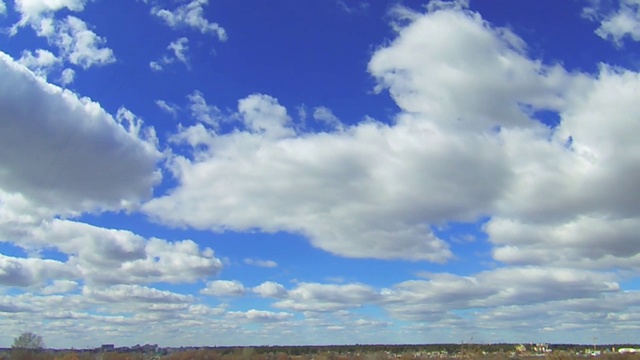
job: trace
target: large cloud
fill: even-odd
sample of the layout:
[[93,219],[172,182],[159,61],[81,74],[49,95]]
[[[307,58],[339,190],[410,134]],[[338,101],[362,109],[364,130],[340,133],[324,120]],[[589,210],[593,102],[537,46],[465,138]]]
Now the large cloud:
[[[305,234],[315,246],[339,255],[353,257],[396,258],[442,262],[453,257],[445,240],[435,236],[430,227],[452,221],[476,221],[487,215],[489,240],[500,246],[494,253],[498,260],[519,263],[555,263],[559,256],[549,244],[560,241],[571,254],[590,254],[559,265],[582,262],[581,266],[610,267],[620,257],[622,267],[636,267],[635,250],[622,256],[619,244],[630,239],[639,217],[637,176],[640,151],[633,136],[637,129],[639,75],[602,64],[597,75],[568,72],[558,65],[546,65],[527,56],[525,43],[508,29],[492,27],[477,14],[466,10],[438,9],[423,15],[403,10],[412,21],[400,30],[396,39],[373,55],[368,69],[379,81],[378,90],[387,89],[402,110],[391,125],[370,119],[349,127],[335,126],[337,132],[297,133],[286,110],[272,97],[257,93],[239,101],[238,112],[229,120],[238,120],[236,132],[218,133],[201,124],[182,129],[172,140],[192,146],[192,153],[174,158],[170,167],[180,184],[166,195],[147,203],[143,209],[156,220],[175,226],[190,226],[200,229],[244,231],[257,228],[266,232],[287,231]],[[617,241],[595,242],[587,233],[604,233],[593,226],[612,228],[607,237]],[[545,233],[525,244],[517,238],[526,232],[527,225]],[[526,226],[510,234],[499,234],[501,222]],[[549,125],[542,112],[556,114],[560,123]],[[443,33],[452,34],[457,41],[443,40]],[[558,235],[571,228],[571,235]],[[537,257],[525,255],[533,249]]]
[[[47,248],[54,249],[67,256],[68,260],[64,265],[68,274],[73,274],[73,279],[79,279],[91,284],[137,284],[161,282],[178,283],[193,282],[216,275],[222,268],[222,262],[214,254],[210,248],[201,249],[195,242],[188,240],[173,242],[155,238],[146,239],[129,231],[102,228],[75,221],[55,219],[43,220],[39,226],[15,226],[9,231],[0,226],[0,236],[9,239],[24,248],[34,251]],[[48,279],[69,278],[71,275],[62,276],[60,271],[54,272],[51,267],[59,263],[35,259],[6,258],[5,271],[20,272],[26,283],[22,286],[31,285],[39,276]],[[52,269],[42,273],[45,266]]]
[[0,189],[6,192],[22,194],[24,198],[36,205],[54,208],[58,214],[72,213],[102,209],[118,209],[132,205],[151,196],[152,187],[161,179],[155,164],[161,159],[152,128],[143,128],[141,120],[124,115],[115,119],[101,108],[97,103],[47,83],[5,54],[0,52],[0,107],[2,111],[2,129],[0,139]]
[[589,80],[588,85],[573,93],[559,114],[561,121],[554,133],[546,136],[524,131],[504,131],[504,138],[513,171],[518,174],[499,202],[494,218],[484,227],[496,247],[494,254],[496,259],[509,263],[543,264],[548,263],[595,268],[629,268],[638,269],[640,256],[637,231],[640,227],[640,187],[634,179],[640,177],[640,148],[632,135],[640,131],[640,121],[633,115],[640,110],[637,94],[640,89],[640,77],[638,73],[602,65],[597,76]]
[[[297,134],[285,109],[271,96],[255,94],[239,101],[237,114],[231,117],[240,121],[236,132],[220,134],[199,125],[181,129],[173,141],[191,145],[194,153],[174,158],[171,168],[179,182],[178,187],[165,196],[151,201],[143,209],[155,219],[173,226],[190,226],[200,229],[243,231],[256,228],[270,232],[285,230],[305,234],[315,246],[339,255],[353,257],[398,258],[443,262],[453,257],[447,243],[434,235],[430,227],[452,221],[473,221],[490,214],[513,178],[509,156],[499,131],[501,127],[537,131],[549,136],[549,130],[533,118],[538,109],[563,109],[568,101],[564,91],[584,82],[583,76],[572,76],[559,67],[549,67],[527,57],[521,40],[508,30],[492,28],[476,14],[444,9],[424,15],[414,14],[415,20],[400,31],[397,39],[374,54],[368,69],[380,82],[379,89],[388,88],[403,111],[390,126],[370,119],[349,127],[336,124],[337,118],[331,118],[335,132]],[[442,32],[456,35],[456,41],[442,41]],[[548,141],[541,136],[534,141]]]
[[492,27],[476,13],[461,11],[442,10],[423,15],[415,13],[405,14],[413,20],[409,25],[402,29],[391,44],[378,50],[369,63],[369,72],[379,80],[378,90],[387,88],[399,107],[404,111],[428,115],[428,120],[446,128],[454,128],[456,132],[486,130],[499,126],[529,127],[536,124],[530,120],[531,110],[557,108],[563,104],[563,90],[574,82],[560,66],[547,66],[538,61],[530,59],[526,54],[526,44],[509,29]]

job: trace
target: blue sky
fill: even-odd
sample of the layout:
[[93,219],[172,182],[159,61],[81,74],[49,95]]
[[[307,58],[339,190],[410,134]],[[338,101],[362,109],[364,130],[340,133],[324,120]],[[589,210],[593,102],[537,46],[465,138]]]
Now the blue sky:
[[8,346],[21,331],[36,331],[53,347],[93,347],[101,344],[228,345],[380,343],[505,342],[606,343],[634,342],[639,332],[640,206],[638,147],[640,4],[635,0],[607,1],[323,1],[127,0],[0,0],[0,339],[0,346]]

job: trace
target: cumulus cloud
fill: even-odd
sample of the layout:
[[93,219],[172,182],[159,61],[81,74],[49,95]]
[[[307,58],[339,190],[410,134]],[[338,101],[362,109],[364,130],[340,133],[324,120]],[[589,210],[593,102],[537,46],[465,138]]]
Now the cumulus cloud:
[[597,35],[606,40],[612,41],[617,47],[622,47],[624,38],[628,37],[635,41],[640,41],[640,1],[636,0],[621,0],[617,5],[619,6],[612,11],[603,14],[599,6],[585,8],[585,14],[599,21],[600,25],[596,31]]
[[[338,255],[354,257],[399,258],[444,262],[452,257],[447,243],[434,235],[430,225],[450,221],[474,221],[490,211],[513,176],[499,135],[493,132],[496,127],[543,128],[532,116],[535,108],[559,108],[567,104],[562,92],[578,81],[559,67],[549,67],[526,57],[522,40],[506,29],[493,28],[476,14],[448,9],[420,15],[400,32],[397,39],[374,54],[368,69],[379,81],[379,90],[387,88],[403,111],[391,125],[369,120],[337,132],[296,134],[286,110],[275,98],[262,94],[253,94],[239,101],[237,118],[246,131],[220,134],[198,127],[183,128],[173,140],[193,146],[193,161],[178,155],[170,167],[181,183],[171,194],[145,204],[145,211],[159,221],[171,225],[216,230],[242,230],[258,228],[268,232],[283,231],[297,232],[308,236],[314,245]],[[339,121],[327,108],[314,109],[314,117],[339,127]],[[197,213],[189,209],[197,204],[208,209],[188,218],[181,215]],[[442,32],[455,34],[457,41],[442,41]]]
[[100,46],[106,41],[88,28],[86,23],[77,17],[71,16],[67,16],[66,18],[55,23],[55,31],[51,34],[44,34],[49,40],[53,44],[59,48],[62,54],[70,63],[81,67],[85,69],[95,65],[105,65],[115,62],[115,56],[110,48]]
[[0,254],[0,285],[12,287],[29,287],[43,284],[49,279],[58,279],[71,278],[77,276],[73,268],[59,261],[34,258],[18,258],[10,257]]
[[[438,238],[433,229],[451,222],[483,222],[496,268],[469,275],[431,274],[425,279],[406,280],[382,289],[360,283],[342,284],[298,283],[289,288],[270,280],[250,289],[237,281],[208,281],[200,293],[224,297],[251,295],[272,299],[272,307],[286,312],[253,309],[227,312],[225,307],[208,307],[191,296],[153,288],[151,284],[207,280],[223,267],[210,248],[202,249],[191,240],[173,242],[140,236],[128,231],[95,227],[65,218],[85,211],[130,208],[147,199],[159,178],[155,167],[160,157],[152,130],[146,131],[139,118],[124,108],[111,117],[89,100],[45,83],[4,55],[1,60],[0,106],[8,111],[9,134],[0,133],[0,195],[0,236],[33,253],[47,246],[63,254],[67,261],[0,256],[0,284],[42,292],[0,296],[0,311],[12,319],[0,324],[0,332],[36,313],[64,328],[64,320],[82,318],[81,326],[117,326],[133,330],[140,322],[159,324],[149,332],[191,328],[195,335],[213,327],[235,335],[248,330],[239,324],[268,324],[262,329],[296,331],[306,327],[338,332],[350,326],[380,329],[386,323],[361,319],[359,308],[376,305],[394,319],[428,323],[433,332],[445,329],[522,330],[526,335],[581,330],[588,324],[598,330],[640,327],[638,292],[621,290],[622,273],[639,270],[640,252],[636,239],[640,227],[638,147],[640,77],[637,72],[602,65],[596,74],[580,74],[529,57],[524,42],[509,30],[493,26],[466,8],[466,2],[434,1],[424,14],[396,7],[398,37],[376,50],[367,68],[378,82],[377,91],[388,91],[402,110],[389,124],[370,119],[347,127],[326,107],[313,108],[312,117],[328,126],[315,133],[302,131],[293,123],[288,110],[273,96],[256,93],[241,99],[234,114],[224,114],[197,90],[188,96],[188,109],[198,124],[179,127],[167,165],[178,185],[143,205],[143,211],[165,225],[220,231],[286,231],[306,236],[314,246],[341,256],[444,262],[455,257],[445,233]],[[207,2],[194,1],[161,18],[186,23],[188,5],[196,9]],[[538,111],[550,111],[560,118],[557,126],[541,123]],[[274,265],[267,260],[247,259],[245,264]],[[74,169],[88,164],[90,172],[76,175]],[[57,150],[65,153],[59,161],[51,155]],[[156,103],[171,114],[171,104]],[[298,322],[294,313],[301,313],[306,320]],[[222,121],[233,130],[221,131]]]
[[44,17],[48,16],[60,10],[65,9],[76,12],[83,11],[88,0],[60,0],[56,1],[44,0],[15,0],[15,8],[21,15],[21,19],[19,25],[24,25],[30,22],[32,23],[36,23]]
[[287,295],[287,291],[283,285],[275,282],[267,281],[253,288],[252,291],[262,297],[277,298],[281,298]]
[[221,280],[215,280],[207,283],[205,288],[200,291],[200,293],[207,295],[222,297],[231,296],[240,296],[245,294],[246,290],[244,286],[238,281]]
[[57,294],[67,293],[77,289],[79,284],[75,281],[69,280],[53,280],[50,284],[44,287],[41,292],[46,295]]
[[60,79],[60,83],[64,86],[71,84],[74,81],[76,73],[74,69],[69,68],[65,68],[61,73]]
[[[54,208],[57,214],[67,214],[99,209],[122,209],[151,196],[151,189],[161,179],[156,164],[161,157],[152,128],[144,127],[140,119],[125,118],[115,119],[93,101],[45,82],[4,53],[0,53],[0,106],[3,110],[3,130],[0,134],[0,195],[4,201],[20,206],[25,200],[35,206]],[[9,201],[8,197],[12,192],[14,201]]]
[[[306,312],[332,312],[352,308],[356,308],[368,303],[374,303],[379,299],[379,295],[376,290],[369,286],[361,284],[346,284],[342,285],[313,283],[300,283],[295,288],[288,291],[285,298],[274,303],[274,307],[295,311]],[[261,289],[265,292],[269,292],[266,286]]]
[[43,49],[36,49],[35,54],[27,50],[23,51],[21,58],[16,61],[28,68],[36,74],[42,76],[46,78],[47,74],[51,71],[53,67],[60,64],[62,60],[50,51]]
[[220,109],[215,106],[207,104],[207,103],[203,95],[200,91],[195,90],[193,93],[187,96],[189,103],[188,107],[191,112],[192,117],[197,120],[201,122],[209,125],[217,129],[222,118],[222,114]]
[[121,303],[126,301],[130,301],[165,304],[177,304],[190,302],[193,298],[188,295],[184,295],[143,286],[135,285],[117,285],[106,288],[100,289],[85,287],[82,290],[84,296],[101,302],[116,303]]
[[[639,123],[633,114],[640,112],[635,97],[639,88],[638,73],[602,65],[597,75],[567,72],[559,65],[548,65],[527,55],[525,42],[510,30],[492,26],[462,3],[452,7],[434,6],[424,15],[399,7],[410,21],[400,28],[397,38],[374,53],[367,69],[379,81],[377,91],[387,90],[402,110],[390,125],[370,119],[341,130],[322,133],[297,133],[286,110],[274,97],[256,93],[239,101],[238,112],[229,118],[240,123],[234,132],[220,134],[202,125],[181,128],[173,141],[193,147],[190,154],[173,158],[169,167],[180,184],[169,194],[146,203],[143,210],[161,223],[217,231],[259,229],[268,232],[287,231],[306,235],[315,246],[341,256],[426,260],[443,263],[453,257],[446,239],[437,238],[431,227],[452,221],[475,222],[486,216],[491,218],[486,228],[490,241],[499,246],[494,252],[497,260],[513,263],[540,264],[546,261],[559,265],[558,254],[548,246],[564,228],[577,230],[564,241],[571,254],[591,254],[587,259],[567,254],[567,264],[578,261],[591,268],[612,266],[614,262],[635,268],[635,252],[620,258],[623,241],[639,219],[636,178],[637,150],[632,134]],[[585,231],[572,226],[577,221],[586,227],[586,219],[596,219],[588,229],[610,227],[621,239],[593,247]],[[500,223],[523,224],[516,234],[524,234],[530,226],[550,227],[538,239],[527,244],[500,233]],[[334,123],[338,120],[327,108],[315,108],[314,118]],[[547,110],[560,117],[560,123],[550,127],[537,114]],[[193,104],[200,104],[199,118],[211,108],[197,92]],[[526,252],[535,253],[535,260],[526,260]]]
[[616,69],[603,65],[596,76],[577,89],[559,114],[561,121],[553,135],[532,132],[504,131],[504,137],[513,172],[518,174],[499,202],[495,215],[485,227],[490,239],[497,247],[493,252],[496,259],[509,263],[545,264],[549,263],[590,268],[608,269],[617,267],[638,269],[639,249],[633,246],[633,233],[640,223],[640,211],[637,185],[632,180],[640,170],[637,165],[640,150],[630,134],[640,129],[640,122],[630,114],[640,111],[634,93],[640,90],[640,75],[635,72]]
[[[82,20],[75,16],[68,15],[62,19],[55,19],[54,13],[65,8],[72,11],[82,11],[87,1],[83,0],[66,0],[56,1],[34,0],[17,0],[16,9],[22,16],[21,20],[10,30],[15,34],[20,26],[30,25],[38,36],[46,38],[49,43],[58,48],[59,53],[57,58],[86,69],[92,66],[106,65],[115,62],[115,57],[112,49],[104,46],[106,40],[98,35]],[[43,53],[41,55],[49,55]]]
[[277,99],[265,94],[252,94],[245,98],[238,101],[238,112],[246,129],[251,132],[263,134],[267,137],[277,137],[277,138],[290,136],[294,134],[291,128],[286,125],[290,124],[291,119],[287,113],[286,108],[279,104]]
[[[446,274],[433,274],[429,280],[412,280],[400,283],[382,292],[386,309],[399,318],[414,320],[425,320],[439,317],[445,312],[453,310],[480,308],[492,308],[507,305],[526,305],[561,300],[600,297],[604,294],[618,292],[620,289],[619,284],[614,281],[615,276],[611,274],[565,268],[511,267],[487,271],[468,277]],[[423,306],[430,303],[429,307]]]
[[227,314],[230,318],[238,320],[243,320],[251,322],[280,322],[292,318],[293,314],[285,312],[275,312],[260,310],[252,309],[245,312],[238,311],[236,312],[232,311]]
[[447,9],[434,11],[421,16],[413,13],[413,21],[403,29],[390,45],[379,50],[373,55],[368,65],[369,71],[379,82],[377,90],[388,89],[394,100],[403,111],[423,114],[443,128],[452,128],[458,131],[485,131],[499,126],[528,127],[536,125],[527,111],[529,107],[536,109],[558,109],[564,102],[563,94],[576,81],[559,66],[547,66],[526,56],[526,44],[510,30],[491,26],[476,13]]
[[[372,121],[359,124],[339,133],[309,134],[295,138],[293,129],[283,127],[289,120],[285,109],[268,97],[252,95],[240,102],[240,117],[246,131],[219,135],[201,126],[186,127],[173,140],[194,146],[193,161],[180,155],[172,160],[171,169],[182,184],[169,195],[152,200],[144,206],[146,212],[166,224],[178,226],[188,225],[201,229],[240,231],[257,227],[269,232],[284,230],[306,234],[316,246],[339,255],[357,257],[404,258],[442,262],[452,256],[447,244],[433,234],[428,223],[456,219],[472,219],[487,209],[503,186],[508,170],[498,147],[485,135],[471,135],[463,139],[443,132],[419,118],[408,116],[399,119],[396,127]],[[207,211],[192,211],[191,207],[196,206]]]
[[221,41],[226,41],[227,37],[225,29],[215,22],[211,22],[204,17],[204,6],[208,4],[208,0],[192,0],[189,2],[179,6],[173,10],[161,8],[156,6],[152,8],[151,13],[164,21],[170,27],[175,28],[188,27],[199,31],[203,34],[211,34],[215,36]]
[[195,242],[188,240],[173,242],[155,238],[146,239],[129,231],[102,228],[79,222],[68,220],[42,220],[38,225],[8,226],[0,226],[0,234],[23,248],[32,249],[53,248],[68,256],[68,261],[63,265],[74,270],[73,279],[80,279],[91,284],[139,284],[160,282],[177,283],[192,282],[215,275],[222,269],[222,262],[214,256],[213,250],[209,248],[201,249]]

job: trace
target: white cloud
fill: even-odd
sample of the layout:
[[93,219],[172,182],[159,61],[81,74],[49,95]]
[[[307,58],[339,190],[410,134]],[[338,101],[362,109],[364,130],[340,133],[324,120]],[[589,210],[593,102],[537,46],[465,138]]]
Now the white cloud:
[[253,288],[252,291],[262,297],[279,298],[286,297],[287,291],[284,286],[278,283],[267,281]]
[[196,90],[191,94],[187,96],[190,103],[189,108],[194,119],[217,128],[222,117],[221,110],[216,107],[217,106],[208,105],[201,92]]
[[78,282],[70,280],[53,280],[52,283],[43,288],[41,292],[46,295],[57,294],[67,293],[77,289],[78,287]]
[[87,283],[96,284],[138,284],[159,282],[178,283],[192,282],[215,275],[222,269],[222,262],[216,258],[210,248],[200,249],[196,243],[190,240],[171,242],[155,238],[146,239],[128,231],[102,228],[83,223],[67,220],[56,219],[52,220],[42,220],[37,226],[26,226],[18,227],[14,222],[13,231],[4,226],[0,226],[0,235],[27,249],[53,248],[68,256],[67,267],[77,270],[74,279],[81,279]]
[[[217,230],[231,229],[240,231],[257,227],[269,232],[283,230],[304,233],[318,247],[343,256],[417,259],[443,261],[451,257],[448,246],[432,234],[428,222],[440,222],[450,218],[471,219],[488,207],[503,186],[502,179],[508,173],[502,156],[486,136],[470,136],[462,140],[451,134],[445,134],[418,119],[407,118],[394,127],[374,122],[362,123],[338,134],[308,134],[299,138],[271,139],[266,134],[242,132],[218,135],[198,125],[185,129],[174,140],[205,148],[194,152],[194,162],[182,157],[176,157],[170,166],[183,184],[168,196],[153,200],[144,206],[146,212],[167,224]],[[281,117],[274,122],[272,112],[263,117],[260,111],[245,111],[245,118],[255,119],[259,118],[279,126],[287,111],[276,107]],[[196,205],[207,211],[189,210]],[[425,182],[422,174],[429,174],[430,180]],[[427,138],[431,146],[422,146]],[[187,218],[180,214],[198,214]],[[451,164],[466,164],[456,168]],[[225,173],[224,177],[213,175]]]
[[262,260],[249,258],[245,258],[244,261],[245,264],[261,267],[268,268],[274,268],[278,266],[278,265],[275,261],[269,260]]
[[451,10],[439,10],[416,18],[400,32],[390,45],[377,51],[369,62],[369,72],[379,80],[378,90],[386,88],[403,111],[423,114],[440,127],[453,128],[459,131],[486,131],[499,126],[529,127],[535,125],[526,108],[543,109],[557,109],[564,104],[563,91],[573,84],[574,79],[558,66],[546,66],[525,56],[525,43],[508,29],[491,27],[478,14]]
[[186,66],[189,67],[187,58],[185,53],[189,50],[188,44],[188,40],[186,37],[182,37],[172,42],[168,45],[167,49],[173,51],[175,57]]
[[165,101],[160,99],[155,101],[155,103],[159,108],[168,113],[174,117],[176,117],[178,112],[179,108],[177,105],[168,103]]
[[58,57],[73,64],[86,68],[96,65],[106,65],[115,61],[115,56],[110,48],[101,46],[106,42],[104,38],[100,37],[90,29],[84,21],[70,14],[61,20],[54,19],[54,13],[60,10],[65,9],[76,12],[83,11],[88,0],[16,0],[15,5],[16,10],[21,14],[21,20],[11,28],[11,33],[15,34],[20,26],[30,25],[38,36],[45,37],[50,43],[58,48],[60,53]]
[[0,53],[0,106],[3,110],[3,130],[0,135],[0,195],[6,202],[11,195],[16,202],[21,195],[22,201],[13,205],[24,207],[24,202],[31,203],[32,207],[44,206],[55,210],[56,214],[67,214],[100,209],[118,209],[131,206],[150,196],[152,188],[161,178],[155,164],[162,157],[156,146],[156,138],[152,128],[143,127],[139,120],[134,124],[124,121],[117,121],[97,104],[72,92],[47,83],[33,74],[4,53]]
[[83,11],[88,0],[15,0],[15,8],[21,15],[20,26],[25,25],[30,22],[35,23],[39,22],[43,16],[49,16],[60,10],[65,9],[76,12]]
[[73,16],[67,16],[63,21],[56,21],[55,32],[47,37],[49,41],[58,47],[63,55],[70,63],[86,68],[96,65],[104,65],[115,62],[115,57],[112,50],[106,47],[100,47],[106,41],[95,34],[92,30],[88,29],[87,24],[78,18]]
[[346,284],[342,285],[311,283],[299,283],[297,287],[288,291],[285,298],[273,304],[274,307],[294,311],[307,312],[332,312],[352,308],[356,308],[368,303],[373,303],[379,300],[379,295],[376,290],[366,285],[360,284]]
[[[158,72],[163,70],[163,67],[161,63],[157,61],[151,61],[149,64],[150,67],[152,71],[154,71]],[[163,61],[162,61],[163,64],[165,62]]]
[[30,51],[25,50],[22,54],[21,58],[16,61],[28,68],[36,74],[42,76],[46,78],[47,74],[51,71],[53,67],[60,64],[62,60],[50,51],[43,49],[38,49],[35,51],[35,55]]
[[279,138],[293,135],[295,133],[286,125],[290,125],[291,119],[288,115],[286,108],[280,105],[276,99],[268,95],[260,94],[252,94],[245,98],[238,101],[238,111],[247,130],[251,132],[264,134],[267,137],[274,137]]
[[6,13],[6,5],[3,0],[0,0],[0,15],[5,15]]
[[338,117],[334,115],[332,111],[328,108],[322,106],[314,108],[313,117],[314,119],[327,125],[330,129],[342,131],[344,127]]
[[246,289],[241,283],[237,281],[219,280],[215,280],[207,283],[205,288],[200,291],[200,293],[207,295],[222,297],[233,296],[241,296],[246,293]]
[[84,296],[98,301],[110,303],[121,303],[129,301],[158,304],[178,304],[192,302],[192,296],[180,294],[148,287],[136,285],[116,285],[102,289],[83,287],[82,291]]
[[619,7],[616,10],[606,14],[600,14],[600,10],[596,7],[587,8],[585,12],[599,20],[600,25],[596,31],[597,35],[606,40],[612,41],[617,46],[622,46],[624,37],[629,37],[634,41],[640,41],[640,0],[622,0],[618,3]]
[[151,70],[158,72],[164,70],[164,66],[174,63],[177,60],[184,64],[189,70],[190,66],[186,52],[189,50],[188,43],[188,38],[182,37],[172,42],[167,46],[167,50],[171,50],[173,56],[164,55],[156,61],[151,61],[149,64]]
[[204,13],[203,6],[208,5],[208,0],[192,0],[188,3],[180,6],[173,10],[163,9],[159,7],[152,8],[152,14],[164,20],[166,24],[173,28],[188,27],[198,30],[203,34],[212,34],[217,37],[220,41],[225,41],[227,38],[226,30],[217,23],[213,22],[213,23],[204,18]]
[[252,309],[245,312],[238,311],[234,312],[229,312],[228,315],[230,318],[238,320],[246,320],[252,322],[280,322],[292,318],[293,314],[288,313],[284,312],[275,312]]
[[[91,101],[48,84],[0,53],[0,108],[5,109],[9,134],[0,134],[0,236],[33,254],[44,249],[58,251],[65,260],[0,256],[0,284],[25,290],[23,294],[0,293],[0,334],[8,333],[27,321],[47,329],[53,341],[67,344],[73,333],[110,334],[126,331],[132,343],[149,338],[170,339],[180,330],[179,341],[198,342],[205,331],[221,342],[279,334],[312,340],[333,330],[336,337],[349,328],[348,340],[357,339],[367,330],[385,341],[384,322],[360,318],[372,306],[387,311],[399,340],[408,335],[423,339],[429,334],[509,331],[508,338],[591,336],[594,331],[619,342],[640,327],[640,293],[620,289],[627,270],[633,276],[640,267],[640,249],[636,240],[640,227],[638,148],[640,74],[603,65],[595,76],[575,73],[528,58],[523,42],[508,30],[493,27],[472,12],[458,10],[466,3],[435,1],[426,15],[398,9],[409,22],[398,28],[398,38],[376,51],[368,69],[379,81],[378,90],[388,89],[403,111],[388,125],[370,119],[337,131],[302,133],[292,123],[287,111],[274,97],[257,93],[239,101],[237,112],[227,117],[198,91],[189,96],[191,115],[201,122],[170,137],[177,144],[188,143],[193,149],[170,159],[168,165],[179,185],[146,204],[143,210],[165,224],[213,230],[289,231],[307,236],[315,246],[342,256],[439,261],[455,258],[446,239],[437,238],[431,228],[455,221],[484,222],[496,268],[469,275],[432,274],[426,279],[404,281],[381,290],[365,284],[298,283],[290,289],[270,280],[250,289],[236,281],[209,281],[201,293],[216,296],[250,295],[273,299],[272,307],[286,312],[253,309],[227,312],[226,306],[210,307],[191,296],[155,288],[150,284],[196,282],[218,275],[223,263],[191,240],[173,242],[140,236],[128,231],[100,228],[67,219],[87,211],[131,209],[149,197],[158,179],[155,166],[160,157],[152,130],[146,135],[140,119],[123,107],[114,118]],[[551,110],[559,115],[560,124],[552,130],[535,120],[537,110]],[[312,114],[322,121],[335,122],[332,111],[319,107]],[[396,320],[424,322],[428,327],[406,327]],[[226,134],[219,133],[222,120],[237,126]],[[269,260],[245,259],[247,263],[269,265]],[[49,155],[63,147],[62,160]]]
[[[444,262],[452,257],[448,244],[434,235],[430,226],[449,221],[473,221],[491,212],[514,177],[498,127],[549,131],[532,117],[536,109],[562,109],[570,101],[564,92],[586,82],[583,77],[567,74],[560,66],[550,67],[525,57],[523,41],[506,29],[493,28],[476,14],[451,10],[439,10],[423,15],[414,13],[415,20],[402,29],[395,41],[374,53],[368,69],[380,82],[379,91],[386,87],[403,111],[391,126],[368,120],[338,132],[296,135],[286,109],[271,97],[257,93],[239,101],[239,116],[245,131],[217,134],[202,127],[183,128],[173,140],[194,146],[192,160],[177,156],[170,167],[181,183],[170,195],[153,200],[144,206],[146,212],[165,224],[203,229],[240,231],[258,228],[268,232],[283,231],[297,232],[309,237],[314,245],[335,254],[353,257],[398,258]],[[330,112],[319,108],[315,117],[335,121]],[[450,34],[455,34],[456,40],[449,40]]]
[[575,91],[560,115],[561,123],[553,134],[512,131],[504,131],[505,145],[510,156],[513,172],[518,174],[498,204],[495,215],[486,228],[490,239],[497,247],[493,252],[496,259],[509,263],[543,264],[547,263],[590,268],[639,268],[640,251],[630,240],[640,225],[640,210],[637,186],[633,181],[640,173],[636,165],[640,152],[632,134],[640,130],[640,122],[632,115],[640,110],[636,97],[640,87],[640,74],[603,66],[597,76]]
[[28,287],[40,285],[44,283],[49,279],[60,279],[71,278],[76,276],[73,268],[59,261],[33,258],[20,258],[10,257],[0,254],[0,284],[4,286],[13,287]]
[[75,78],[75,74],[76,74],[74,70],[70,68],[65,68],[62,72],[61,74],[60,81],[63,86],[69,85],[73,82]]

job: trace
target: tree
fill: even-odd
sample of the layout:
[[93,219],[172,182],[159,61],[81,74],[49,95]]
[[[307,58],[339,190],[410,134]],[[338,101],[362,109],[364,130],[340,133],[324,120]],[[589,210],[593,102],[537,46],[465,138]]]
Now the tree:
[[36,334],[32,332],[25,332],[21,334],[21,335],[14,339],[12,347],[14,349],[39,350],[43,349],[45,346],[42,336]]

